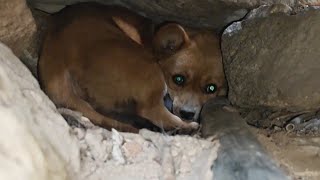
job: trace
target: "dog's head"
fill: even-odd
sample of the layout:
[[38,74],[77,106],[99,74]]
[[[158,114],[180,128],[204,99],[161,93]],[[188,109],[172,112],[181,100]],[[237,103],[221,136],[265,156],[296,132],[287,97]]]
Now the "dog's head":
[[172,107],[173,113],[185,120],[197,121],[203,104],[210,98],[221,96],[226,94],[225,79],[220,48],[219,40],[215,34],[211,32],[205,31],[193,33],[194,32],[187,33],[183,27],[174,23],[169,23],[159,28],[159,29],[155,34],[153,41],[153,48],[165,77],[168,89],[168,93],[173,102]]

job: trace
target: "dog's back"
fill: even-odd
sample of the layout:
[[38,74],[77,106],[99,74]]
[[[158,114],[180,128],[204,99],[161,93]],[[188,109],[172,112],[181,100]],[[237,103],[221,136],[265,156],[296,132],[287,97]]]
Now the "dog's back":
[[182,121],[177,117],[171,114],[164,106],[162,101],[166,88],[165,82],[161,70],[151,54],[143,45],[145,40],[149,35],[146,31],[151,26],[148,21],[143,18],[131,13],[125,9],[98,5],[97,4],[85,3],[86,4],[75,5],[64,9],[53,17],[53,24],[50,28],[44,42],[39,62],[39,71],[42,87],[55,104],[77,110],[81,112],[96,124],[110,129],[115,128],[126,131],[136,131],[138,130],[130,125],[119,122],[96,111],[99,109],[103,112],[116,112],[128,114],[134,114],[146,118],[156,125],[165,129],[183,128],[188,129],[192,129],[196,128],[196,124],[188,124]]

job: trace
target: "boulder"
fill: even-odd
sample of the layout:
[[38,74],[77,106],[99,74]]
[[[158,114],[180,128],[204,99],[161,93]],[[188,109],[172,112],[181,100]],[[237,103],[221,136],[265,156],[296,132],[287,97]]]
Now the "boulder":
[[[296,5],[298,1],[292,0],[236,0],[238,1],[230,0],[179,0],[168,1],[164,0],[86,0],[89,1],[93,1],[105,4],[112,4],[124,6],[142,15],[149,17],[158,22],[167,21],[176,21],[186,25],[189,25],[195,27],[208,27],[218,31],[222,30],[225,26],[234,21],[243,18],[249,10],[264,4],[271,5],[271,4],[282,3],[292,7]],[[68,5],[80,2],[80,0],[28,0],[31,6],[50,13],[56,12]]]
[[1,119],[0,134],[0,179],[13,180],[17,180],[21,179],[28,180],[63,180],[72,179],[74,173],[78,172],[80,166],[79,145],[74,135],[70,134],[70,129],[67,123],[57,111],[54,105],[41,90],[38,83],[31,73],[12,52],[8,47],[1,43],[0,46],[0,115]]
[[241,107],[248,108],[266,107],[273,109],[283,109],[293,111],[297,111],[317,109],[320,107],[320,82],[319,78],[320,74],[320,65],[319,61],[320,53],[320,11],[314,10],[310,10],[293,15],[288,15],[279,13],[271,15],[267,17],[251,18],[244,21],[234,23],[225,30],[222,37],[222,48],[225,71],[229,87],[229,98],[233,104]]
[[36,75],[36,69],[38,49],[37,28],[36,23],[30,10],[27,5],[25,0],[0,0],[0,41],[10,47],[16,56],[17,56],[31,69],[33,74]]

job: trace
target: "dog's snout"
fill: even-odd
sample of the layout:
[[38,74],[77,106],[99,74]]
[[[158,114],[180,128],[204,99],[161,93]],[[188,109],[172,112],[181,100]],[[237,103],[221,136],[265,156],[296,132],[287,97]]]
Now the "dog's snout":
[[180,114],[181,118],[188,120],[192,120],[194,117],[195,116],[195,112],[190,111],[180,110]]

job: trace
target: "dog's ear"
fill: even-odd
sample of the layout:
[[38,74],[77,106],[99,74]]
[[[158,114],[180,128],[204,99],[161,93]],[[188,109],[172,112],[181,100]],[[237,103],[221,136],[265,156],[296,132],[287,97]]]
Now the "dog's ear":
[[142,39],[140,34],[137,28],[132,24],[131,24],[124,19],[120,17],[114,16],[112,18],[115,24],[129,37],[134,41],[139,44],[142,45]]
[[175,53],[183,47],[189,45],[190,41],[189,37],[183,27],[177,24],[173,23],[169,23],[159,28],[159,29],[155,34],[153,40],[153,48],[155,52],[156,55],[160,57],[167,57],[174,54]]

